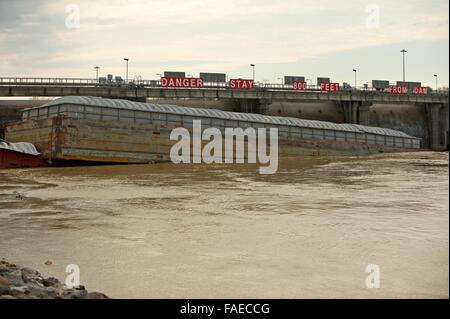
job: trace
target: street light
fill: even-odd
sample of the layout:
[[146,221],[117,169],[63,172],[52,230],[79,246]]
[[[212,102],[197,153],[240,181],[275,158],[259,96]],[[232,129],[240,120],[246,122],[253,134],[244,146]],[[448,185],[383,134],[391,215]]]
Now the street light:
[[355,90],[357,86],[357,69],[353,69],[355,81]]
[[98,66],[93,67],[96,69],[96,80],[98,83],[99,75],[99,71],[100,67]]
[[124,61],[126,61],[126,81],[128,84],[128,66],[129,60],[128,58],[124,58]]
[[403,48],[400,52],[402,53],[403,57],[403,82],[405,82],[405,53],[408,51],[404,49]]
[[253,81],[255,81],[255,64],[250,64],[250,65],[253,69]]
[[435,79],[436,83],[436,92],[438,89],[438,75],[436,74],[434,74]]

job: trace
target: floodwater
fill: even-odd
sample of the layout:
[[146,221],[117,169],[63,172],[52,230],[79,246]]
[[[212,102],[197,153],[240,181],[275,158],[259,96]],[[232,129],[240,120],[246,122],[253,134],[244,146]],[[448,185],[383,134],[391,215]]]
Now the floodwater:
[[[305,157],[281,161],[278,173],[270,176],[258,174],[257,167],[252,165],[179,165],[170,164],[0,170],[0,255],[15,263],[39,269],[46,276],[52,275],[64,281],[67,264],[76,264],[80,267],[81,283],[89,290],[102,292],[116,298],[229,298],[317,298],[449,297],[449,153],[418,152],[352,157]],[[366,285],[366,267],[370,264],[378,265],[380,287],[369,289]],[[48,259],[53,265],[44,265]]]

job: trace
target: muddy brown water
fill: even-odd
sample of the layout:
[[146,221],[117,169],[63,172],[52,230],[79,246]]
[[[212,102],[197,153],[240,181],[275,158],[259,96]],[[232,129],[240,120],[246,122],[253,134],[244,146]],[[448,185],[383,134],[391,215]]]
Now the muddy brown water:
[[[448,153],[419,152],[352,157],[307,157],[281,160],[278,173],[270,176],[258,174],[257,167],[252,165],[180,165],[168,164],[0,170],[0,256],[17,263],[39,269],[43,274],[64,280],[67,264],[79,264],[82,282],[90,291],[97,290],[114,297],[179,298],[311,298],[335,298],[430,297],[449,298],[449,188]],[[368,264],[377,264],[380,270],[380,289],[367,289],[365,282],[368,275],[365,271]]]

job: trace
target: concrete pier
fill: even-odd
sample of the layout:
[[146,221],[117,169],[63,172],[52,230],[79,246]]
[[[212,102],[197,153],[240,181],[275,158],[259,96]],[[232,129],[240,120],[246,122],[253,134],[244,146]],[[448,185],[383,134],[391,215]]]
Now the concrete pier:
[[373,104],[369,102],[357,101],[345,101],[338,103],[343,110],[346,122],[348,123],[365,125],[369,125],[369,116],[370,106]]
[[430,147],[435,150],[441,150],[448,149],[449,139],[449,110],[449,104],[426,104],[425,106],[428,118],[428,127],[429,133]]

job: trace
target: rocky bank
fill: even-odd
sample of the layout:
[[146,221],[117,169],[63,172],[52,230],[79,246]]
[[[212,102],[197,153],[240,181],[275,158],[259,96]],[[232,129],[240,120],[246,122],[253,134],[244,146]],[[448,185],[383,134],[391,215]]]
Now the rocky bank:
[[0,262],[0,299],[108,299],[106,295],[96,292],[89,292],[81,285],[77,288],[69,289],[57,279],[52,277],[45,278],[36,270],[14,264],[2,259]]

